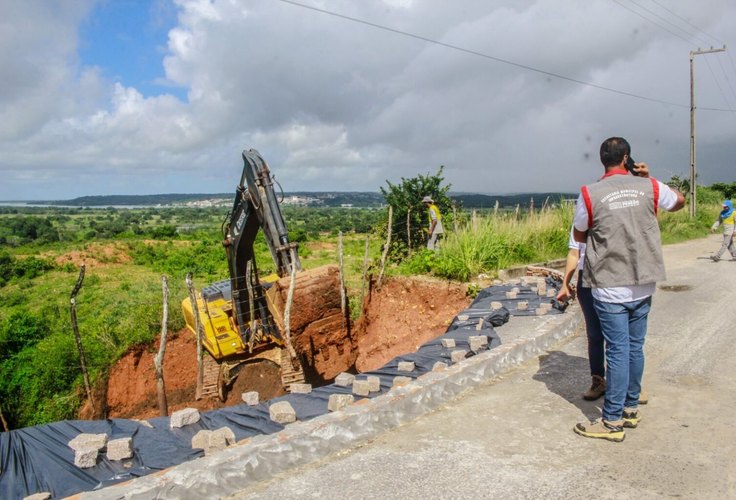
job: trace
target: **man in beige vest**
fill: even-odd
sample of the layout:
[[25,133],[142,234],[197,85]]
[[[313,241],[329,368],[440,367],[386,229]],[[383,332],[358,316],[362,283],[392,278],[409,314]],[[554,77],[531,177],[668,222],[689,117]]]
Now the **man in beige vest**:
[[590,287],[606,346],[606,390],[601,419],[588,423],[579,423],[573,428],[576,433],[583,436],[620,442],[625,438],[624,428],[636,428],[642,417],[638,408],[644,364],[643,346],[647,328],[647,319],[657,282],[666,279],[657,216],[658,210],[677,211],[685,205],[683,195],[649,176],[628,175],[630,171],[635,174],[643,167],[648,173],[647,165],[633,163],[629,142],[620,137],[612,137],[603,142],[600,149],[600,158],[606,172],[598,182],[582,187],[574,217],[574,236],[577,241],[586,243],[586,252],[583,270],[583,286]]

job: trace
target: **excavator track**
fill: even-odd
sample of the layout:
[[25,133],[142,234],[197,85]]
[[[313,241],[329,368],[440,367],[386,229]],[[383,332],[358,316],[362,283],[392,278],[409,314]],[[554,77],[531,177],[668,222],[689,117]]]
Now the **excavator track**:
[[296,383],[305,383],[305,377],[303,369],[300,362],[296,359],[297,369],[293,366],[292,361],[287,348],[281,349],[280,364],[282,385],[287,391],[290,390],[290,385]]
[[204,371],[202,394],[200,395],[203,397],[220,397],[219,381],[220,377],[220,364],[208,353],[204,353],[203,359]]

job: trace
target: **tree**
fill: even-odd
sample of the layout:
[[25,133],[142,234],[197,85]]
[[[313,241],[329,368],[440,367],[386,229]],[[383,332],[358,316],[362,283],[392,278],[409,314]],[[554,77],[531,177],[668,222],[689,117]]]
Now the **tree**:
[[722,193],[725,199],[731,199],[736,192],[736,182],[730,183],[730,184],[719,182],[720,183],[715,183],[710,186],[710,188],[718,191]]
[[670,187],[678,191],[683,194],[689,193],[690,189],[690,180],[682,178],[678,175],[674,174],[671,178],[666,184]]
[[435,175],[421,175],[408,179],[401,177],[401,183],[397,185],[387,181],[387,188],[381,187],[381,192],[387,203],[393,207],[392,239],[395,243],[391,250],[392,254],[398,253],[402,254],[413,248],[419,248],[424,245],[427,235],[424,230],[428,227],[428,214],[421,201],[424,196],[430,196],[438,207],[443,217],[443,225],[448,228],[447,219],[452,216],[452,201],[447,194],[451,186],[448,184],[443,186],[444,180],[443,172],[444,166],[440,166]]

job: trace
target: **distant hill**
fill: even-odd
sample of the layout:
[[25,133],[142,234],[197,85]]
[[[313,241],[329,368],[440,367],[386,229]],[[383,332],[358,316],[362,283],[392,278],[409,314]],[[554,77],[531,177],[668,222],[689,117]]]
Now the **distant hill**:
[[[33,204],[59,205],[85,207],[130,206],[178,206],[199,202],[218,201],[227,206],[232,202],[233,194],[229,193],[207,194],[194,194],[119,195],[85,196],[67,200],[39,201]],[[499,208],[507,208],[517,206],[528,207],[533,198],[535,207],[540,207],[549,199],[548,203],[555,203],[564,198],[574,198],[578,194],[568,193],[524,193],[504,195],[491,195],[468,193],[452,193],[448,195],[464,208],[493,208],[498,200]],[[290,192],[283,195],[288,201],[311,206],[335,207],[348,206],[364,208],[379,207],[385,204],[383,196],[377,192]]]

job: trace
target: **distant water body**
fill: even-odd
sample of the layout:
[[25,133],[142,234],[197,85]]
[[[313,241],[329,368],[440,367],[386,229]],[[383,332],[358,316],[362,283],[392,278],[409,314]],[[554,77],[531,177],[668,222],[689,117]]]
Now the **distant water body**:
[[53,204],[42,203],[31,201],[4,201],[0,200],[0,206],[13,207],[45,207],[62,208],[93,209],[105,209],[109,208],[120,209],[130,209],[153,208],[174,208],[170,205],[75,205]]

